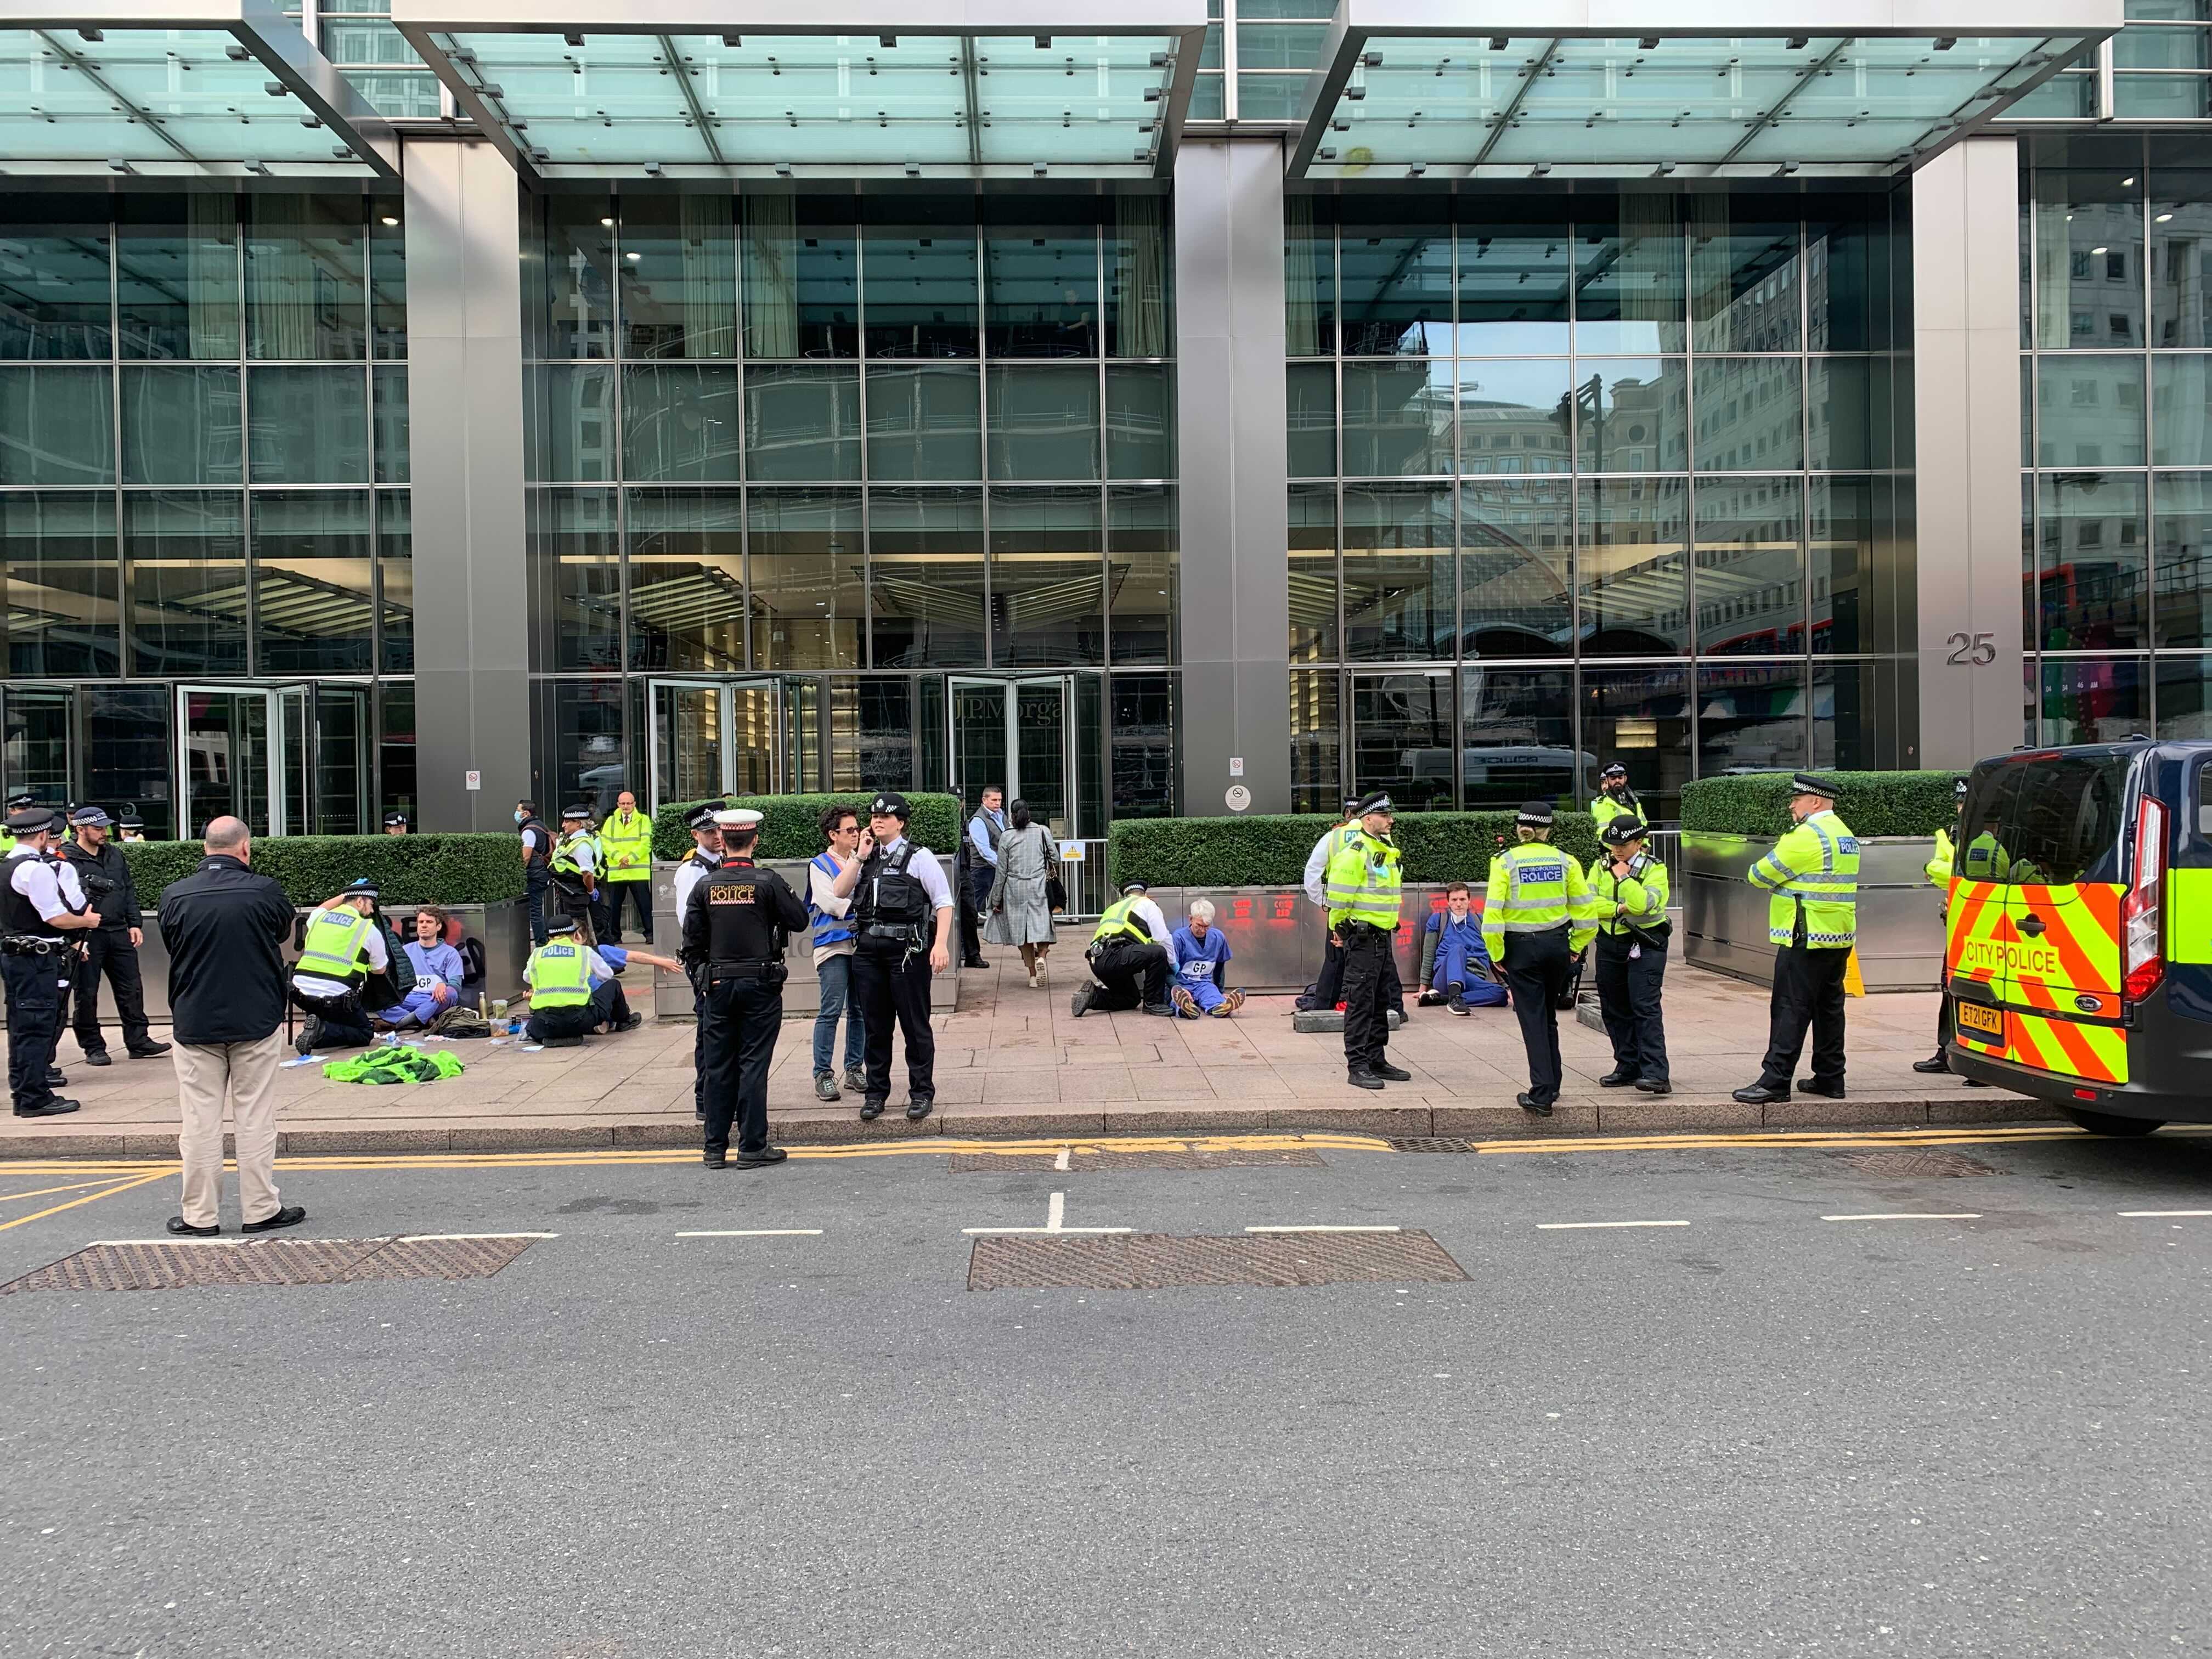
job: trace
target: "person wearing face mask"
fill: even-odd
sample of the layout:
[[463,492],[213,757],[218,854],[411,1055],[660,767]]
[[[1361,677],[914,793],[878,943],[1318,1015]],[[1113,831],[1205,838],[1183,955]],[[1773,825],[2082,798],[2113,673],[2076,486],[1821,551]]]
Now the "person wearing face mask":
[[1504,1006],[1508,998],[1482,939],[1480,918],[1472,909],[1471,890],[1466,883],[1453,883],[1447,890],[1445,908],[1429,914],[1422,934],[1421,982],[1426,987],[1419,999],[1424,1005],[1445,1006],[1455,1015],[1467,1016],[1476,1007]]
[[554,838],[550,829],[538,817],[537,803],[526,799],[518,802],[513,818],[518,829],[526,880],[526,908],[533,945],[543,945],[548,937],[544,903],[550,882],[550,863]]

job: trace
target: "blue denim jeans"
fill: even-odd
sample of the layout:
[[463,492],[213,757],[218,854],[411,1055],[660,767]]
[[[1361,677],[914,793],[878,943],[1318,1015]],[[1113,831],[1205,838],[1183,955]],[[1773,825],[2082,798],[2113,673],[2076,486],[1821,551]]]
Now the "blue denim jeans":
[[821,1000],[813,1032],[813,1071],[817,1076],[832,1072],[836,1030],[841,1014],[846,1016],[845,1069],[857,1068],[864,1063],[864,1034],[859,1002],[849,995],[852,955],[842,954],[824,958],[817,969]]

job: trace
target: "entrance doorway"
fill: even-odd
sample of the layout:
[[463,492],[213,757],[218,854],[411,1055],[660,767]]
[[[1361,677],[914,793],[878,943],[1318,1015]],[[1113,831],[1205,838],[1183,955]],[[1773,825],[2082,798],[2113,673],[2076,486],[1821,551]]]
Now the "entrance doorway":
[[178,833],[190,839],[217,816],[238,816],[256,836],[372,833],[371,696],[367,685],[301,682],[274,685],[179,685],[175,693],[175,750],[181,818]]
[[1047,824],[1059,839],[1079,838],[1093,832],[1080,822],[1079,792],[1073,787],[1079,746],[1068,677],[951,678],[947,701],[953,785],[967,810],[974,809],[985,786],[1003,786],[1008,803],[1018,798],[1026,800],[1034,820]]
[[720,679],[660,679],[649,682],[648,763],[655,805],[699,800],[716,796],[734,798],[783,793],[787,786],[783,757],[791,745],[782,740],[786,701],[781,680],[773,677]]

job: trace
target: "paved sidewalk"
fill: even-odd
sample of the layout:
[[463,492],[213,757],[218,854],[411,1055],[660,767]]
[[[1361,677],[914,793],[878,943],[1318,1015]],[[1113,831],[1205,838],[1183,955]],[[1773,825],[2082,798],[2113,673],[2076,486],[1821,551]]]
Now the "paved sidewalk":
[[[1850,1098],[1840,1103],[1804,1096],[1763,1110],[1735,1103],[1728,1092],[1755,1078],[1767,1023],[1764,990],[1675,963],[1666,990],[1675,1094],[1663,1100],[1595,1086],[1612,1060],[1602,1034],[1563,1020],[1567,1091],[1551,1120],[1532,1120],[1513,1103],[1526,1079],[1510,1011],[1483,1010],[1467,1018],[1417,1007],[1389,1052],[1414,1078],[1376,1094],[1346,1085],[1339,1036],[1293,1032],[1289,997],[1253,999],[1235,1020],[1168,1020],[1130,1013],[1070,1017],[1080,958],[1064,945],[1048,992],[1030,992],[1012,951],[995,953],[992,968],[962,974],[958,1011],[939,1017],[937,1112],[918,1127],[903,1120],[904,1073],[895,1069],[891,1109],[873,1126],[857,1121],[858,1101],[822,1103],[812,1099],[808,1021],[787,1021],[770,1085],[775,1135],[795,1142],[910,1135],[1086,1135],[1230,1129],[1347,1129],[1397,1135],[1503,1136],[2046,1120],[2050,1109],[2027,1099],[1910,1071],[1932,1048],[1935,994],[1886,994],[1850,1002]],[[475,1040],[450,1045],[470,1068],[462,1079],[404,1088],[329,1084],[313,1066],[281,1074],[283,1152],[307,1153],[694,1145],[690,1024],[650,1021],[636,1032],[535,1053]],[[63,1120],[6,1121],[0,1157],[174,1155],[177,1124],[173,1075],[167,1060],[118,1060],[107,1069],[88,1067],[66,1036],[59,1059],[84,1109]]]

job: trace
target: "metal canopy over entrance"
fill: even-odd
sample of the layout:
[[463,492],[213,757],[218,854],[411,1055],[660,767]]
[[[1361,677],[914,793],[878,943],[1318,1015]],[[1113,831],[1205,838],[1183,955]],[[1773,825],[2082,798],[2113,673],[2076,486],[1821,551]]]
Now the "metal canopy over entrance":
[[1535,8],[1491,0],[1341,0],[1322,64],[1309,80],[1300,111],[1304,128],[1288,160],[1291,176],[1318,180],[1469,177],[1880,175],[1914,167],[1986,121],[2120,26],[2120,0],[2033,0],[2011,7],[1976,0],[1908,0],[1825,7],[1802,22],[1749,5],[1582,0]]
[[307,40],[297,23],[266,0],[83,0],[53,12],[13,5],[0,32],[0,174],[327,179],[370,176],[398,179],[397,146],[387,124]]
[[1206,20],[1200,0],[1135,0],[1080,10],[1048,3],[953,4],[937,0],[889,0],[862,9],[843,0],[828,14],[755,0],[648,0],[634,7],[594,0],[394,0],[393,22],[524,174],[550,178],[1160,177],[1167,173],[1194,80]]

